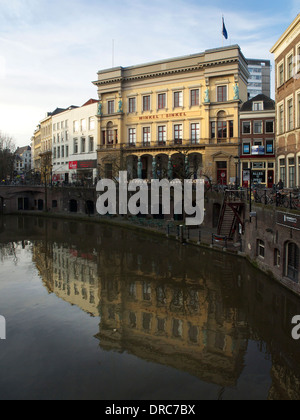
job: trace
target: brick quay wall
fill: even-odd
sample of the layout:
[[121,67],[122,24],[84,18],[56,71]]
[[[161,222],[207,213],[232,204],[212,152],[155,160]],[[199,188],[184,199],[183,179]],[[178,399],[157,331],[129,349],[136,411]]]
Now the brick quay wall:
[[[256,267],[266,272],[273,278],[300,296],[299,272],[300,226],[300,212],[252,203],[252,215],[250,219],[249,203],[245,203],[244,231],[240,233],[237,227],[232,247],[227,247],[223,244],[212,243],[212,235],[217,233],[218,221],[223,202],[223,193],[209,192],[205,199],[205,217],[203,225],[198,229],[191,229],[182,233],[186,242],[203,246],[210,246],[218,251],[234,253],[238,256],[247,258]],[[24,186],[18,187],[0,186],[0,214],[38,215],[46,217],[89,219],[89,221],[111,223],[131,228],[151,231],[179,239],[178,226],[184,225],[184,221],[176,220],[170,215],[165,217],[165,221],[160,220],[157,224],[149,222],[133,223],[136,218],[124,217],[101,217],[96,214],[96,204],[97,196],[95,188],[60,188],[28,187]],[[173,227],[173,231],[167,227],[170,220]]]

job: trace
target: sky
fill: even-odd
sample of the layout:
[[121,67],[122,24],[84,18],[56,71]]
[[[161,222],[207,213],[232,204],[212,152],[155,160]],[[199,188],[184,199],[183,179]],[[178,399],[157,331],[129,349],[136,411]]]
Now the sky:
[[[208,1],[196,0],[52,0],[0,0],[0,132],[12,136],[17,146],[24,146],[30,144],[34,130],[47,113],[59,108],[66,108],[71,105],[81,106],[91,98],[97,99],[97,88],[91,83],[97,79],[97,71],[115,66],[129,66],[202,52],[207,49],[238,44],[246,58],[270,59],[273,66],[273,56],[269,51],[300,11],[300,0],[272,1],[254,0],[247,2],[235,0],[212,0]],[[228,35],[228,41],[221,36],[223,15]],[[274,86],[272,82],[271,95],[274,99]]]

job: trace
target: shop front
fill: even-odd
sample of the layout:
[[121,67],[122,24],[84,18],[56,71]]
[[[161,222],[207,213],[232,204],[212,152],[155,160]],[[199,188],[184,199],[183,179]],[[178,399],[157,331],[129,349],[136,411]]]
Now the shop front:
[[97,160],[84,160],[80,161],[73,161],[69,162],[69,170],[72,171],[71,176],[71,182],[80,184],[80,185],[84,186],[89,185],[93,185],[97,176]]

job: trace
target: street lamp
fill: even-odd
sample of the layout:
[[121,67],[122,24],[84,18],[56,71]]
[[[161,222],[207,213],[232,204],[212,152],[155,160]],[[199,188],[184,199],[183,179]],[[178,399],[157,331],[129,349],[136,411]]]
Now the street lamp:
[[234,160],[236,170],[235,179],[235,189],[237,190],[240,185],[239,184],[238,168],[240,161],[240,160],[239,156],[236,156],[233,158]]

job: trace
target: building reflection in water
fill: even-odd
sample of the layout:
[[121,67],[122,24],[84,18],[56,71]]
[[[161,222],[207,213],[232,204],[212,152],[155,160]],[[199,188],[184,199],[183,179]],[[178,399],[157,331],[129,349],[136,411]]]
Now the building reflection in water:
[[300,314],[300,299],[271,280],[241,259],[199,248],[180,246],[176,242],[139,235],[133,232],[105,226],[70,222],[45,221],[41,227],[35,221],[31,227],[33,238],[33,259],[47,289],[71,304],[100,319],[99,330],[96,336],[102,349],[111,351],[126,352],[145,360],[173,367],[191,374],[206,382],[216,384],[222,387],[235,387],[243,370],[249,340],[255,341],[272,363],[271,375],[272,383],[269,393],[269,399],[299,399],[300,380],[300,360],[299,343],[291,338],[291,319],[296,314]]

